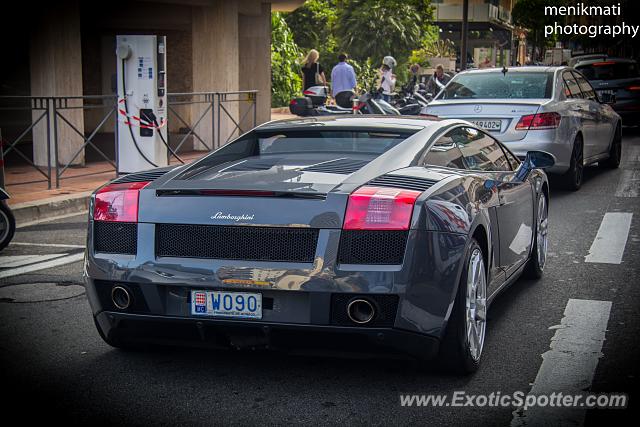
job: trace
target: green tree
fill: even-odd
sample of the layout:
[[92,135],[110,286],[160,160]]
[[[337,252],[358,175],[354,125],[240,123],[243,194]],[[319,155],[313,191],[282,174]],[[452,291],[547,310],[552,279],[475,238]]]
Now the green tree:
[[298,62],[303,55],[294,40],[293,35],[285,20],[280,13],[272,13],[271,20],[272,27],[271,40],[271,53],[272,107],[284,106],[288,104],[289,100],[299,94],[301,90],[301,86],[300,67]]
[[559,6],[567,2],[564,0],[518,0],[515,5],[512,11],[512,17],[514,24],[528,29],[530,32],[527,38],[531,41],[534,53],[532,60],[538,60],[542,58],[536,56],[536,51],[541,55],[544,48],[556,39],[552,38],[546,39],[544,35],[544,26],[553,24],[559,17],[545,15],[544,10],[545,6]]
[[[416,6],[416,1],[382,0],[341,0],[338,6],[338,21],[336,27],[339,45],[357,60],[373,59],[374,63],[380,61],[385,55],[392,55],[404,63],[413,48],[419,46],[425,31],[424,21],[429,21],[428,17],[422,16]],[[420,1],[420,6],[425,2]]]
[[303,5],[292,12],[285,15],[285,19],[292,31],[297,45],[306,50],[314,48],[318,50],[321,54],[324,52],[333,52],[336,47],[336,41],[334,35],[334,28],[337,16],[336,7],[336,0],[307,0]]

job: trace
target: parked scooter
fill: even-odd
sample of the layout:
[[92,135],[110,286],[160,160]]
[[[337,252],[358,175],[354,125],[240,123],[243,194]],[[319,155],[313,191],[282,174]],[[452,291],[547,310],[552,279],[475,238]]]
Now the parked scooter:
[[15,223],[15,219],[13,214],[7,203],[7,199],[9,199],[9,195],[4,189],[0,187],[0,250],[4,249],[10,242],[14,236],[16,224]]
[[305,96],[292,99],[289,107],[292,114],[305,117],[310,116],[338,115],[353,114],[381,114],[400,115],[399,111],[388,103],[383,100],[378,98],[377,92],[373,91],[365,93],[359,96],[354,103],[356,95],[353,91],[352,99],[353,107],[347,108],[336,105],[327,105],[326,102],[328,98],[328,88],[324,86],[313,86],[302,92]]
[[0,135],[0,250],[4,249],[9,243],[14,236],[16,224],[15,223],[15,219],[13,214],[7,203],[7,199],[9,199],[9,195],[4,189],[4,166],[3,151],[4,151],[1,134]]
[[398,98],[395,99],[394,105],[399,111],[401,115],[419,115],[421,110],[427,105],[429,101],[421,94],[414,90],[413,92],[409,91],[403,91]]

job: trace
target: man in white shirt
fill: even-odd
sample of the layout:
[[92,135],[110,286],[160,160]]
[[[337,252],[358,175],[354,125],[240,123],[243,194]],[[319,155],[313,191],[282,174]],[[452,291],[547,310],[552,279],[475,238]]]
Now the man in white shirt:
[[353,67],[346,62],[347,58],[346,54],[343,53],[338,56],[339,62],[332,70],[331,74],[332,94],[338,105],[345,108],[351,108],[350,101],[352,94],[352,92],[356,86],[356,75]]

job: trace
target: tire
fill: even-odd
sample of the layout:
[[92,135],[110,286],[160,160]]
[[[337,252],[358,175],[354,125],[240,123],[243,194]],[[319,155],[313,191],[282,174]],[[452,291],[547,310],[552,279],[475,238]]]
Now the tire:
[[538,279],[542,277],[544,268],[546,263],[548,240],[548,199],[545,193],[541,193],[538,198],[536,206],[536,233],[534,239],[530,257],[524,270],[524,277],[532,279]]
[[4,199],[0,203],[0,250],[4,249],[10,242],[14,236],[15,230],[16,225],[14,216]]
[[609,152],[609,158],[603,161],[599,162],[599,166],[608,169],[615,169],[619,167],[621,160],[622,141],[621,130],[619,124],[616,129],[612,143]]
[[[484,255],[476,240],[472,239],[465,261],[453,309],[447,327],[446,334],[441,344],[439,357],[441,365],[447,370],[457,374],[465,375],[475,372],[479,366],[486,333],[486,271],[484,261]],[[475,329],[478,339],[474,347],[467,338],[474,333],[470,328],[469,315],[475,318],[474,324],[480,329]],[[477,281],[476,296],[475,302],[467,296],[473,294],[473,278],[469,277],[470,270],[476,272]]]
[[578,135],[574,141],[569,170],[560,177],[562,187],[573,192],[579,190],[582,184],[584,168],[583,162],[584,158],[584,151],[583,139],[581,135]]

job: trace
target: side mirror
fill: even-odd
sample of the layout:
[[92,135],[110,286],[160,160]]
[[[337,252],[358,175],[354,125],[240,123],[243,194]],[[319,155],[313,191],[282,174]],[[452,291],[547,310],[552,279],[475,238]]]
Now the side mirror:
[[614,94],[605,92],[600,94],[599,93],[600,102],[603,104],[613,105],[616,101],[616,97]]
[[529,151],[526,156],[524,160],[516,172],[516,178],[521,181],[526,180],[528,176],[533,169],[543,169],[551,167],[555,164],[555,158],[550,154],[545,152],[539,151]]

